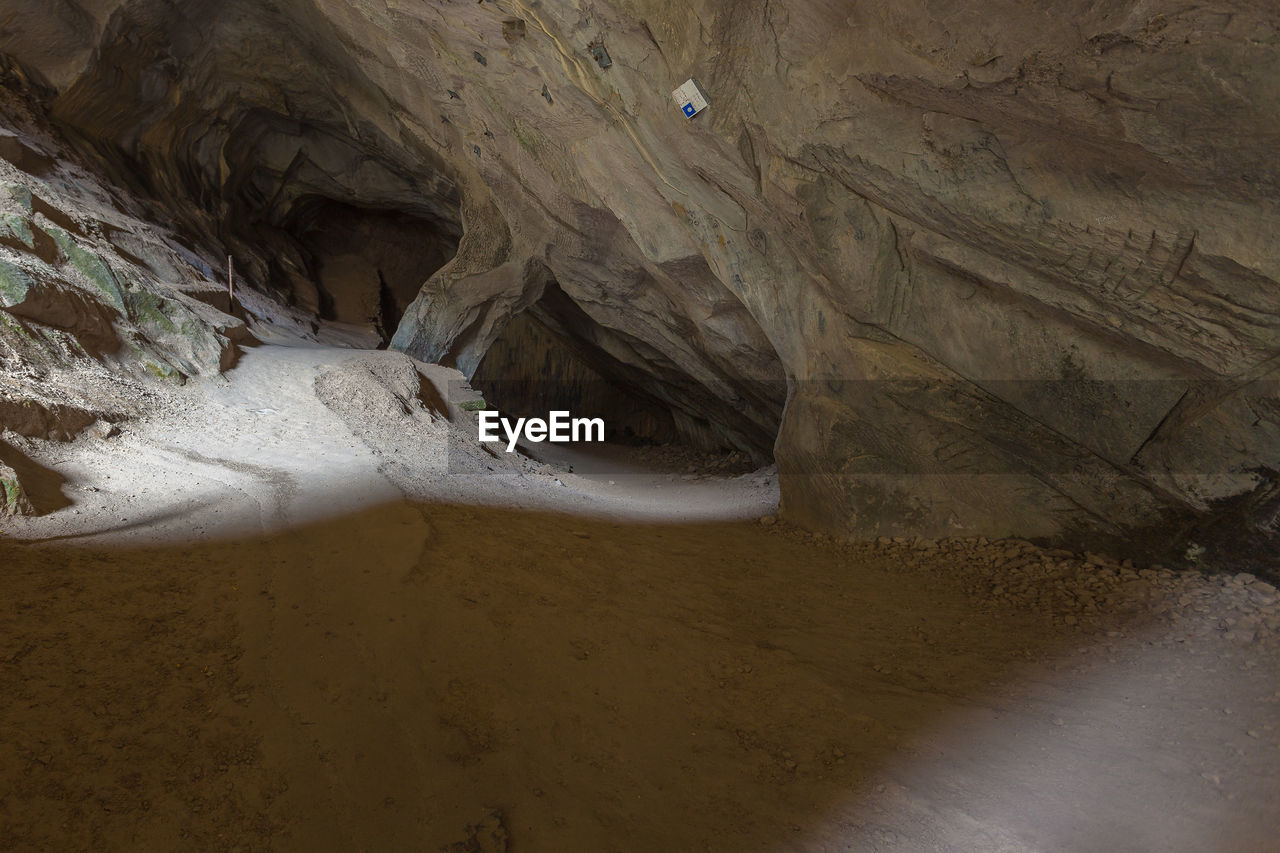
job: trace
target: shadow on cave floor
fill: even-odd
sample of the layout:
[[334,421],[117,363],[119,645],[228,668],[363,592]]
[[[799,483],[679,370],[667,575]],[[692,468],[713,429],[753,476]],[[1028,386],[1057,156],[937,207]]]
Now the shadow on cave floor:
[[40,464],[10,444],[0,441],[0,463],[6,464],[14,470],[27,493],[29,499],[38,512],[45,513],[53,512],[71,506],[72,502],[64,495],[63,490],[66,480],[58,471]]
[[501,850],[820,850],[1262,850],[1276,835],[1275,699],[1275,663],[1212,634],[1176,633],[1116,597],[1076,628],[1053,627],[1045,613],[1001,608],[949,570],[947,556],[838,549],[787,528],[744,524],[629,524],[472,506],[389,502],[319,523],[232,541],[125,547],[0,543],[0,791],[0,837],[10,849]]

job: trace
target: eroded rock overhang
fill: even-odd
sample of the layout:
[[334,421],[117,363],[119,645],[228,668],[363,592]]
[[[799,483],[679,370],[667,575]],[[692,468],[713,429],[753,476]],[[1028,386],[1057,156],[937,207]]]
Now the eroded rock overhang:
[[[440,3],[391,8],[326,0],[222,3],[65,3],[3,46],[33,81],[50,88],[53,113],[176,205],[257,263],[252,274],[266,287],[292,275],[288,242],[274,238],[303,198],[417,215],[457,234],[458,251],[406,308],[393,345],[471,371],[510,318],[538,303],[549,280],[591,320],[580,333],[610,339],[650,390],[666,392],[750,443],[775,434],[785,513],[798,522],[859,535],[1046,535],[1089,529],[1131,541],[1133,529],[1190,530],[1214,515],[1215,502],[1266,491],[1280,454],[1275,368],[1280,310],[1277,194],[1276,15],[1264,10],[1069,2],[1050,15],[1010,2],[974,14],[969,5],[775,3]],[[674,111],[667,93],[690,76],[699,78],[713,105],[692,121]],[[1248,524],[1265,537],[1270,504],[1262,497]],[[612,63],[603,68],[590,48],[603,44]]]

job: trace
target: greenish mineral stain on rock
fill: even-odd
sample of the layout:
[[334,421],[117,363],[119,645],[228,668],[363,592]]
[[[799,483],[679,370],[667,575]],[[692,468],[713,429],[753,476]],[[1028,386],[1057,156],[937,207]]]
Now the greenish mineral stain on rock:
[[172,310],[172,304],[156,294],[142,290],[129,290],[125,297],[130,319],[145,330],[154,333],[179,333],[179,328],[170,316],[166,309]]
[[29,219],[17,214],[5,214],[0,220],[0,239],[8,237],[16,239],[28,248],[34,250],[35,246],[34,234]]
[[517,122],[512,129],[513,136],[523,149],[532,156],[537,157],[543,145],[543,140],[540,135],[534,130]]
[[48,231],[73,266],[88,278],[107,298],[110,303],[122,314],[126,313],[126,306],[120,283],[106,262],[96,254],[81,247],[70,234],[61,228],[50,227]]
[[0,476],[0,515],[16,515],[29,513],[31,509],[29,502],[21,485],[16,478],[8,476]]
[[35,343],[36,339],[26,327],[14,317],[4,313],[0,313],[0,325],[25,339],[30,342]]
[[172,379],[178,376],[180,373],[170,366],[153,360],[148,359],[144,361],[144,365],[148,371],[157,377],[163,379]]
[[133,355],[133,361],[142,366],[145,371],[155,377],[166,380],[180,380],[184,378],[184,374],[173,366],[167,363],[162,356],[141,345],[136,341],[130,341],[126,344]]
[[38,286],[34,279],[24,270],[13,264],[0,259],[0,307],[9,308],[23,303],[27,298],[29,293]]
[[25,210],[28,214],[32,213],[33,207],[32,195],[30,189],[24,186],[18,184],[4,183],[0,183],[0,195],[7,196],[8,199],[16,203]]

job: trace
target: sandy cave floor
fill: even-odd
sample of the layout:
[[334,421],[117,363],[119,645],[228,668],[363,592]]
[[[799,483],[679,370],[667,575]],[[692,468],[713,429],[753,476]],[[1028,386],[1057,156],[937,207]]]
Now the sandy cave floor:
[[48,491],[67,505],[44,518],[4,522],[0,573],[0,849],[697,851],[701,850],[1266,851],[1280,849],[1280,611],[1274,588],[1259,579],[1133,568],[1011,541],[842,543],[754,520],[777,507],[773,471],[705,477],[684,467],[653,471],[654,453],[554,451],[545,465],[478,450],[466,415],[444,403],[456,374],[387,353],[271,346],[252,349],[227,379],[202,380],[158,397],[149,416],[124,424],[121,436],[38,448]]

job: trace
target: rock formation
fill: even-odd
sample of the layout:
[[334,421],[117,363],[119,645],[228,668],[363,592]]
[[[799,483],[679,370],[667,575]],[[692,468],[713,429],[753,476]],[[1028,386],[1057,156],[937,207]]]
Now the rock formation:
[[[1280,176],[1273,149],[1280,126],[1280,14],[1231,0],[1190,7],[1169,2],[901,3],[505,0],[354,3],[343,0],[57,0],[5,0],[0,46],[11,73],[98,170],[152,205],[208,264],[230,253],[252,287],[313,315],[368,324],[399,350],[472,373],[514,316],[530,309],[574,347],[682,417],[697,418],[721,444],[777,457],[788,518],[845,535],[1068,535],[1088,529],[1136,543],[1135,531],[1154,528],[1168,545],[1243,494],[1260,537],[1276,514],[1265,496],[1280,465],[1280,403],[1275,376],[1280,327]],[[43,321],[101,349],[126,316],[160,370],[200,371],[217,367],[229,328],[181,298],[153,305],[149,278],[129,288],[98,230],[58,223],[56,201],[15,193],[5,202],[14,253],[0,268],[6,322]],[[134,238],[129,266],[170,282],[180,248]],[[690,121],[671,103],[670,91],[696,76],[712,106]],[[4,135],[0,155],[14,165],[48,156]],[[195,344],[165,336],[189,315],[213,331]]]
[[24,487],[18,477],[16,472],[10,467],[0,462],[0,516],[26,514],[34,511]]

